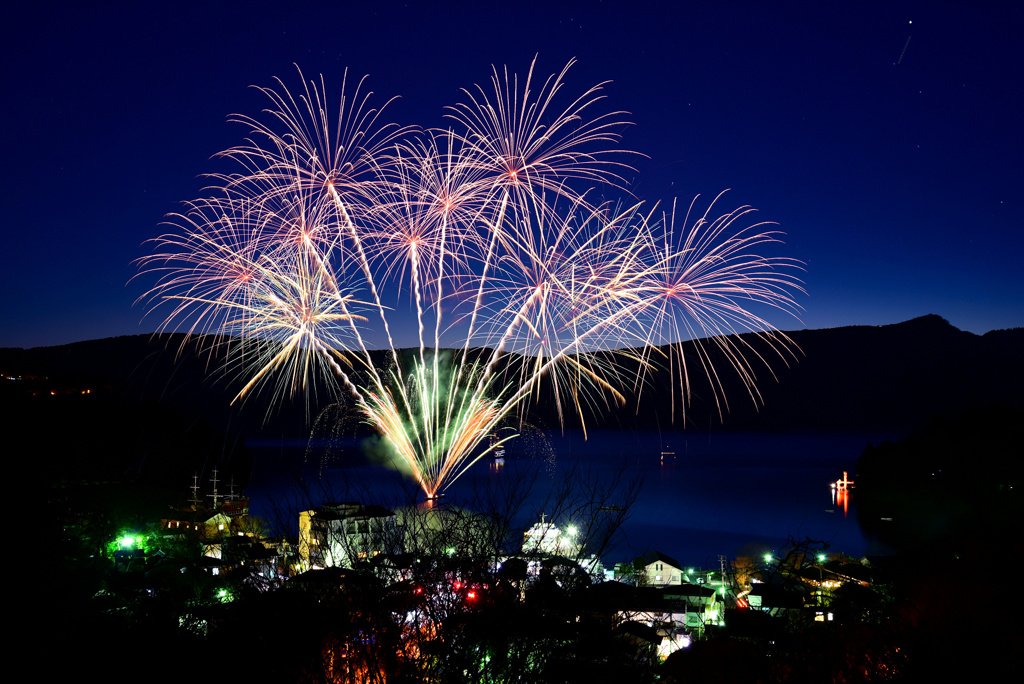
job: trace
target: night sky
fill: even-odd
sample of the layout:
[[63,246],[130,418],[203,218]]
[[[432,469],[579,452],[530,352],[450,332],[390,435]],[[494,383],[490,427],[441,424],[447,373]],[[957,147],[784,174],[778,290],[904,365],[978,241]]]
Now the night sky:
[[783,254],[806,262],[801,320],[779,314],[772,322],[784,329],[889,324],[933,312],[974,333],[1024,325],[1024,212],[1024,126],[1022,118],[1024,7],[1019,3],[575,2],[339,2],[300,10],[283,3],[103,3],[40,3],[3,12],[3,237],[1,346],[29,347],[153,331],[157,326],[134,301],[147,290],[147,278],[130,281],[165,215],[199,195],[214,154],[241,142],[249,130],[226,120],[231,113],[257,114],[265,102],[249,85],[271,85],[275,75],[297,86],[295,63],[309,76],[321,73],[336,95],[346,66],[355,77],[367,74],[377,103],[401,95],[386,117],[401,124],[443,126],[443,106],[457,102],[460,88],[489,82],[492,64],[523,73],[537,54],[539,75],[555,73],[575,57],[567,82],[572,94],[609,80],[599,112],[629,111],[623,146],[648,156],[635,160],[634,193],[649,203],[708,199],[730,187],[722,209],[749,203],[787,234]]

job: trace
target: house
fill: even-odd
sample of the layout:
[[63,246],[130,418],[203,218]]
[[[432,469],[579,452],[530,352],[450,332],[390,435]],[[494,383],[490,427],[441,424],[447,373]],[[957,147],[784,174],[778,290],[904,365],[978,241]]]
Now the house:
[[804,598],[799,592],[774,584],[755,583],[750,592],[745,596],[751,610],[766,612],[773,616],[793,615],[801,613],[804,605]]
[[723,605],[719,598],[718,592],[708,586],[686,583],[676,586],[670,586],[664,590],[664,597],[673,608],[674,613],[684,612],[684,623],[687,629],[695,631],[699,634],[706,628],[713,625],[720,626],[724,625],[723,612]]
[[396,517],[394,512],[380,506],[348,502],[326,504],[317,508],[299,512],[299,555],[306,568],[351,567],[360,560],[367,560],[390,550],[396,542]]
[[[723,606],[714,589],[694,584],[682,584],[659,589],[641,588],[636,597],[648,596],[647,602],[632,602],[629,609],[622,612],[622,616],[658,628],[664,639],[659,652],[665,657],[679,648],[687,646],[691,638],[703,636],[708,628],[715,626],[724,626]],[[657,601],[650,600],[651,596],[657,596]],[[652,594],[642,592],[657,592]]]
[[[661,589],[650,587],[636,587],[622,582],[605,582],[590,586],[583,603],[591,615],[609,615],[611,624],[641,624],[651,629],[656,636],[655,644],[658,657],[663,660],[675,651],[689,646],[694,634],[699,634],[703,627],[691,628],[687,626],[688,607],[685,601],[669,598],[669,593],[675,589]],[[707,600],[702,595],[700,600]]]
[[677,586],[683,583],[683,576],[682,563],[658,551],[650,551],[637,559],[634,563],[641,572],[642,580],[649,586],[663,587],[668,586]]

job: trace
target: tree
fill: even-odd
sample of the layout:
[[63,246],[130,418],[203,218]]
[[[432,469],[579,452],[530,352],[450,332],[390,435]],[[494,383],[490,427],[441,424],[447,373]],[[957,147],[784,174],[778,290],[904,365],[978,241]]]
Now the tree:
[[[594,616],[585,597],[591,584],[589,558],[605,552],[639,494],[639,483],[622,472],[604,481],[593,473],[574,471],[559,480],[535,510],[526,510],[527,495],[537,481],[535,469],[501,479],[499,486],[482,486],[460,501],[453,498],[416,506],[409,498],[396,507],[355,486],[338,493],[322,482],[300,487],[292,515],[312,511],[344,511],[350,524],[326,524],[310,534],[311,546],[340,548],[333,557],[349,566],[307,572],[287,584],[285,589],[322,582],[331,590],[319,599],[308,637],[323,645],[318,655],[311,655],[303,670],[312,680],[332,676],[339,681],[386,671],[388,681],[405,678],[420,681],[578,681],[585,672],[590,679],[615,670],[631,680],[653,667],[653,651],[621,626],[614,615]],[[572,558],[551,556],[537,550],[523,552],[522,519],[539,519],[542,510],[547,518],[573,522],[577,544]],[[369,508],[393,512],[393,523],[370,526],[360,533],[361,515]],[[360,557],[364,548],[376,551]],[[327,603],[343,610],[328,610]]]

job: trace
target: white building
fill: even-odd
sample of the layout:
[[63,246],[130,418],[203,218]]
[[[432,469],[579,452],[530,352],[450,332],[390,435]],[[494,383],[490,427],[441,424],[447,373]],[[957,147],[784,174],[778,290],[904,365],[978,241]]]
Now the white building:
[[346,502],[329,504],[299,513],[299,555],[308,568],[351,567],[360,560],[365,560],[391,550],[397,539],[394,512],[379,506]]
[[539,554],[572,558],[577,558],[581,552],[582,546],[579,540],[578,528],[570,524],[561,529],[550,522],[546,522],[542,514],[542,520],[529,528],[524,534],[522,553],[527,556]]
[[642,556],[637,560],[642,564],[647,586],[663,587],[668,586],[678,586],[682,584],[684,579],[682,565],[676,560],[666,555],[656,551],[650,551]]

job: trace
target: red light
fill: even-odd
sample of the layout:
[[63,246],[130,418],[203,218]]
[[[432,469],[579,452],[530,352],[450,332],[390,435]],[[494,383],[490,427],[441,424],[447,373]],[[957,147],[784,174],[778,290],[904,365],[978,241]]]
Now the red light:
[[423,589],[420,587],[416,587],[415,590],[415,594],[421,594],[423,593]]
[[467,594],[467,598],[470,599],[475,599],[477,594],[473,591],[469,591]]
[[462,585],[462,583],[458,581],[456,581],[453,586],[454,586],[454,589],[457,590],[461,589]]

